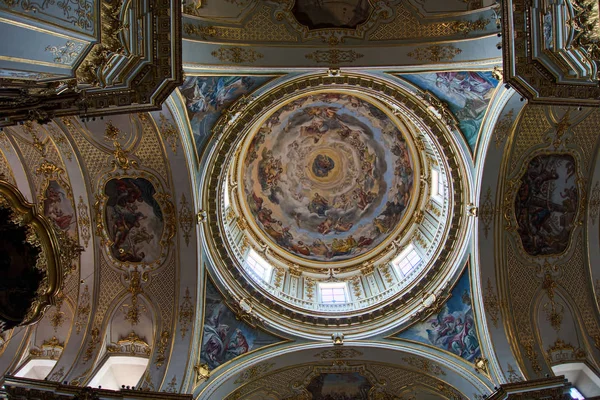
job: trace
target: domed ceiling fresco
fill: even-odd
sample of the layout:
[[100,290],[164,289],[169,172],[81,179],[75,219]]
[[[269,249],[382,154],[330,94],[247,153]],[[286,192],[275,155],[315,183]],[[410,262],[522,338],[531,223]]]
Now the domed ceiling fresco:
[[248,210],[259,229],[282,248],[299,257],[322,262],[347,260],[363,254],[375,248],[399,226],[413,191],[413,161],[406,142],[406,137],[382,108],[352,94],[324,92],[298,98],[284,105],[271,114],[256,132],[246,149],[243,165],[244,194]]

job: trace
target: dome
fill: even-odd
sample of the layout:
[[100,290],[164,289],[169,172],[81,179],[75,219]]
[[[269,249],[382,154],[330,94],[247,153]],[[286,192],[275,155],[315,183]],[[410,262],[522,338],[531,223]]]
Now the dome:
[[400,227],[414,192],[414,167],[406,136],[391,114],[377,102],[349,93],[325,91],[299,97],[279,106],[267,118],[247,139],[241,157],[239,181],[243,187],[240,191],[243,214],[265,241],[269,241],[292,256],[321,263],[351,260],[375,249]]
[[212,250],[215,276],[219,283],[256,314],[285,330],[301,335],[329,332],[333,328],[351,333],[368,325],[389,327],[390,319],[397,323],[407,318],[426,302],[431,302],[453,273],[452,266],[464,251],[467,225],[457,201],[465,193],[464,162],[450,129],[420,93],[411,91],[410,85],[401,87],[371,75],[352,74],[353,83],[323,74],[314,74],[285,82],[245,100],[243,105],[220,120],[214,129],[220,140],[209,161],[210,168],[204,186],[205,195],[214,207],[207,210],[207,247]]

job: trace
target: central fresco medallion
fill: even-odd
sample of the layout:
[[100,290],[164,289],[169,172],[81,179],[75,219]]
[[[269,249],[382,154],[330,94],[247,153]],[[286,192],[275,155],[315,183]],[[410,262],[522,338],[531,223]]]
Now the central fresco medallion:
[[300,97],[282,106],[270,115],[254,135],[245,153],[242,173],[243,177],[245,206],[259,228],[273,242],[293,255],[306,259],[324,262],[348,260],[366,253],[381,244],[399,225],[412,196],[414,179],[413,162],[405,137],[390,117],[375,104],[353,95],[344,93],[323,92]]

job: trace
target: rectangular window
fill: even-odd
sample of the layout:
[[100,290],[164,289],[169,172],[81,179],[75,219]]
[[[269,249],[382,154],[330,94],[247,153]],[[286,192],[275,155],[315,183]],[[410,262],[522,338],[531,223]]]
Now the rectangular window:
[[585,399],[581,393],[576,388],[572,387],[570,390],[570,395],[572,399],[582,400],[586,400]]
[[268,262],[261,257],[252,249],[248,253],[246,260],[246,265],[257,275],[263,280],[268,281],[270,277],[270,275],[272,268],[268,263]]
[[321,302],[330,304],[337,303],[343,303],[347,302],[346,289],[345,283],[337,283],[329,284],[325,283],[319,285],[321,294]]
[[392,265],[395,267],[398,272],[402,277],[406,276],[409,272],[420,264],[422,260],[421,258],[412,244],[406,247],[397,258],[392,261]]

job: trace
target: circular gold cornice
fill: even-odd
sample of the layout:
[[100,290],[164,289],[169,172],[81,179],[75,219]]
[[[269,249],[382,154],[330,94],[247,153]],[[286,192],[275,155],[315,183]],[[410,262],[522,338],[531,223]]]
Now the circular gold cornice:
[[[310,323],[310,332],[325,331],[342,328],[353,331],[368,329],[365,323],[370,321],[380,327],[386,326],[390,319],[398,320],[407,314],[409,309],[416,310],[424,294],[437,290],[451,278],[453,268],[443,268],[449,263],[456,263],[462,255],[468,226],[463,205],[469,196],[469,182],[464,160],[450,130],[429,107],[412,93],[381,78],[354,73],[332,76],[322,73],[291,80],[268,91],[256,99],[243,98],[224,114],[214,127],[215,146],[208,161],[203,190],[207,215],[207,223],[203,225],[208,253],[214,264],[214,274],[218,276],[217,281],[226,285],[236,298],[252,298],[255,305],[253,313],[268,313],[273,324],[294,325],[300,329]],[[224,215],[220,206],[223,194],[221,188],[228,178],[225,172],[232,159],[232,155],[244,139],[248,128],[257,123],[267,112],[288,99],[314,91],[325,89],[358,91],[381,101],[405,116],[418,126],[423,128],[434,141],[443,157],[452,195],[448,200],[449,208],[443,242],[434,254],[435,258],[421,275],[407,290],[366,308],[336,313],[311,311],[288,304],[250,283],[250,278],[233,257],[222,222]],[[422,175],[420,185],[425,183]]]
[[278,103],[276,109],[272,109],[262,115],[260,119],[253,124],[253,128],[249,131],[241,145],[241,149],[236,156],[232,166],[235,170],[235,179],[238,185],[236,204],[249,226],[251,233],[259,242],[266,243],[275,255],[285,263],[291,263],[306,271],[321,272],[325,269],[338,268],[345,273],[363,267],[365,262],[372,262],[377,259],[384,258],[391,250],[385,251],[393,240],[398,240],[407,233],[415,221],[415,212],[418,207],[422,207],[425,200],[425,191],[420,189],[419,179],[421,175],[424,161],[414,144],[415,138],[403,121],[377,99],[365,95],[356,90],[324,88],[320,88],[310,91],[310,95],[325,93],[347,94],[367,102],[381,111],[390,119],[406,141],[411,160],[414,182],[410,192],[410,198],[403,216],[383,241],[379,244],[365,253],[347,260],[339,261],[326,261],[308,260],[292,254],[284,250],[261,230],[248,209],[248,205],[243,195],[243,190],[239,190],[245,171],[244,163],[240,160],[245,160],[250,145],[255,135],[263,123],[274,113],[297,99],[308,96],[304,93],[290,97]]

